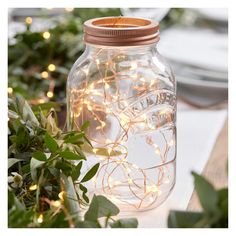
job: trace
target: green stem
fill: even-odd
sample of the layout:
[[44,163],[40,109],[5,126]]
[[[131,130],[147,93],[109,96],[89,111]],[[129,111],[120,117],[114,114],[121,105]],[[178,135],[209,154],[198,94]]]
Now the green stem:
[[41,172],[38,183],[38,186],[36,192],[36,201],[37,205],[39,205],[39,201],[40,191],[41,186],[43,181],[44,169],[42,169]]
[[61,172],[61,176],[66,194],[65,204],[67,205],[68,209],[68,210],[70,214],[76,222],[80,221],[82,220],[81,211],[80,213],[80,208],[76,193],[75,187],[72,179],[71,176],[68,176],[68,177],[62,173]]

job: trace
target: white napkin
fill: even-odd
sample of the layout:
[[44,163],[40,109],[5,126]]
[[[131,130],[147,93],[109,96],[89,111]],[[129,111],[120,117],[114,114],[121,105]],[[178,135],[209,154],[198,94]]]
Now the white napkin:
[[198,173],[201,173],[209,158],[217,137],[225,121],[227,114],[226,110],[213,111],[201,110],[181,110],[178,111],[177,122],[177,174],[177,180],[173,191],[169,197],[161,206],[149,211],[136,213],[134,217],[137,217],[139,221],[139,227],[167,227],[167,218],[170,209],[182,210],[186,209],[194,189],[191,173],[192,169]]

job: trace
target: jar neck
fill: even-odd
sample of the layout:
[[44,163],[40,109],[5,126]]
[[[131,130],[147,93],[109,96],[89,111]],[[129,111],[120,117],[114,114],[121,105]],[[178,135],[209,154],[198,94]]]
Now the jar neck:
[[156,50],[156,47],[157,43],[149,44],[149,45],[131,46],[106,46],[91,44],[86,43],[86,50],[85,48],[86,53],[96,54],[100,52],[101,51],[109,53],[120,51],[120,52],[132,54],[143,54],[153,52],[151,51]]

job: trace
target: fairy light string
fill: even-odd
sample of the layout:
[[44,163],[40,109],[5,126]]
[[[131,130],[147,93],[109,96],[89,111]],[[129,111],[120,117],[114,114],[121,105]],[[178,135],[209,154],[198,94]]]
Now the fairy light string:
[[[144,101],[150,99],[150,93],[164,103],[166,98],[164,92],[162,94],[158,88],[157,79],[148,80],[140,76],[135,73],[138,67],[137,62],[131,61],[127,68],[128,69],[116,70],[116,60],[126,60],[126,54],[118,55],[117,54],[104,58],[104,54],[103,49],[99,49],[94,55],[89,64],[78,72],[83,79],[79,87],[70,89],[69,100],[70,108],[73,112],[71,113],[76,129],[80,129],[81,123],[88,119],[92,119],[92,126],[88,132],[92,134],[97,133],[99,138],[95,136],[87,134],[94,147],[92,150],[93,156],[99,160],[100,166],[96,176],[93,180],[95,191],[99,191],[108,197],[112,200],[125,203],[136,209],[147,209],[158,202],[160,196],[163,195],[161,189],[163,186],[174,184],[166,176],[170,177],[170,171],[169,167],[174,163],[174,159],[168,162],[168,153],[175,144],[174,140],[175,134],[175,127],[171,129],[171,139],[167,140],[165,134],[160,131],[164,148],[155,143],[150,136],[146,136],[146,143],[152,148],[156,155],[160,160],[160,166],[155,167],[156,171],[157,180],[154,181],[149,175],[150,170],[141,168],[135,164],[128,161],[128,150],[125,145],[128,139],[128,134],[137,123],[144,131],[148,125],[149,129],[157,130],[159,126],[151,127],[148,120],[145,109],[143,109],[142,114],[138,114],[135,102],[135,96],[131,103],[126,99],[124,92],[120,88],[119,83],[131,76],[134,84],[133,88],[136,92],[136,96],[139,96]],[[122,134],[112,138],[107,136],[107,129],[109,129],[109,123],[108,116],[113,117],[119,125]],[[175,121],[170,109],[165,108],[158,112],[159,121],[156,123],[161,126],[165,123],[170,123]],[[125,186],[129,191],[131,198],[136,200],[132,202],[124,199],[118,189]],[[148,108],[156,106],[155,102],[149,101],[150,104]],[[99,155],[100,148],[104,149],[105,155]],[[118,170],[120,174],[119,179],[114,175]],[[175,100],[166,102],[174,106]],[[116,112],[117,108],[120,112]]]

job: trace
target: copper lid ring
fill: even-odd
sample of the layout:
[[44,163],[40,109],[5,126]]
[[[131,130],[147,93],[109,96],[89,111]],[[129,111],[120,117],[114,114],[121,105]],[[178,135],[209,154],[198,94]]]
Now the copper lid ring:
[[159,40],[159,23],[143,18],[119,17],[111,17],[97,18],[89,20],[84,23],[84,41],[87,43],[108,46],[131,46],[146,45],[158,42]]

